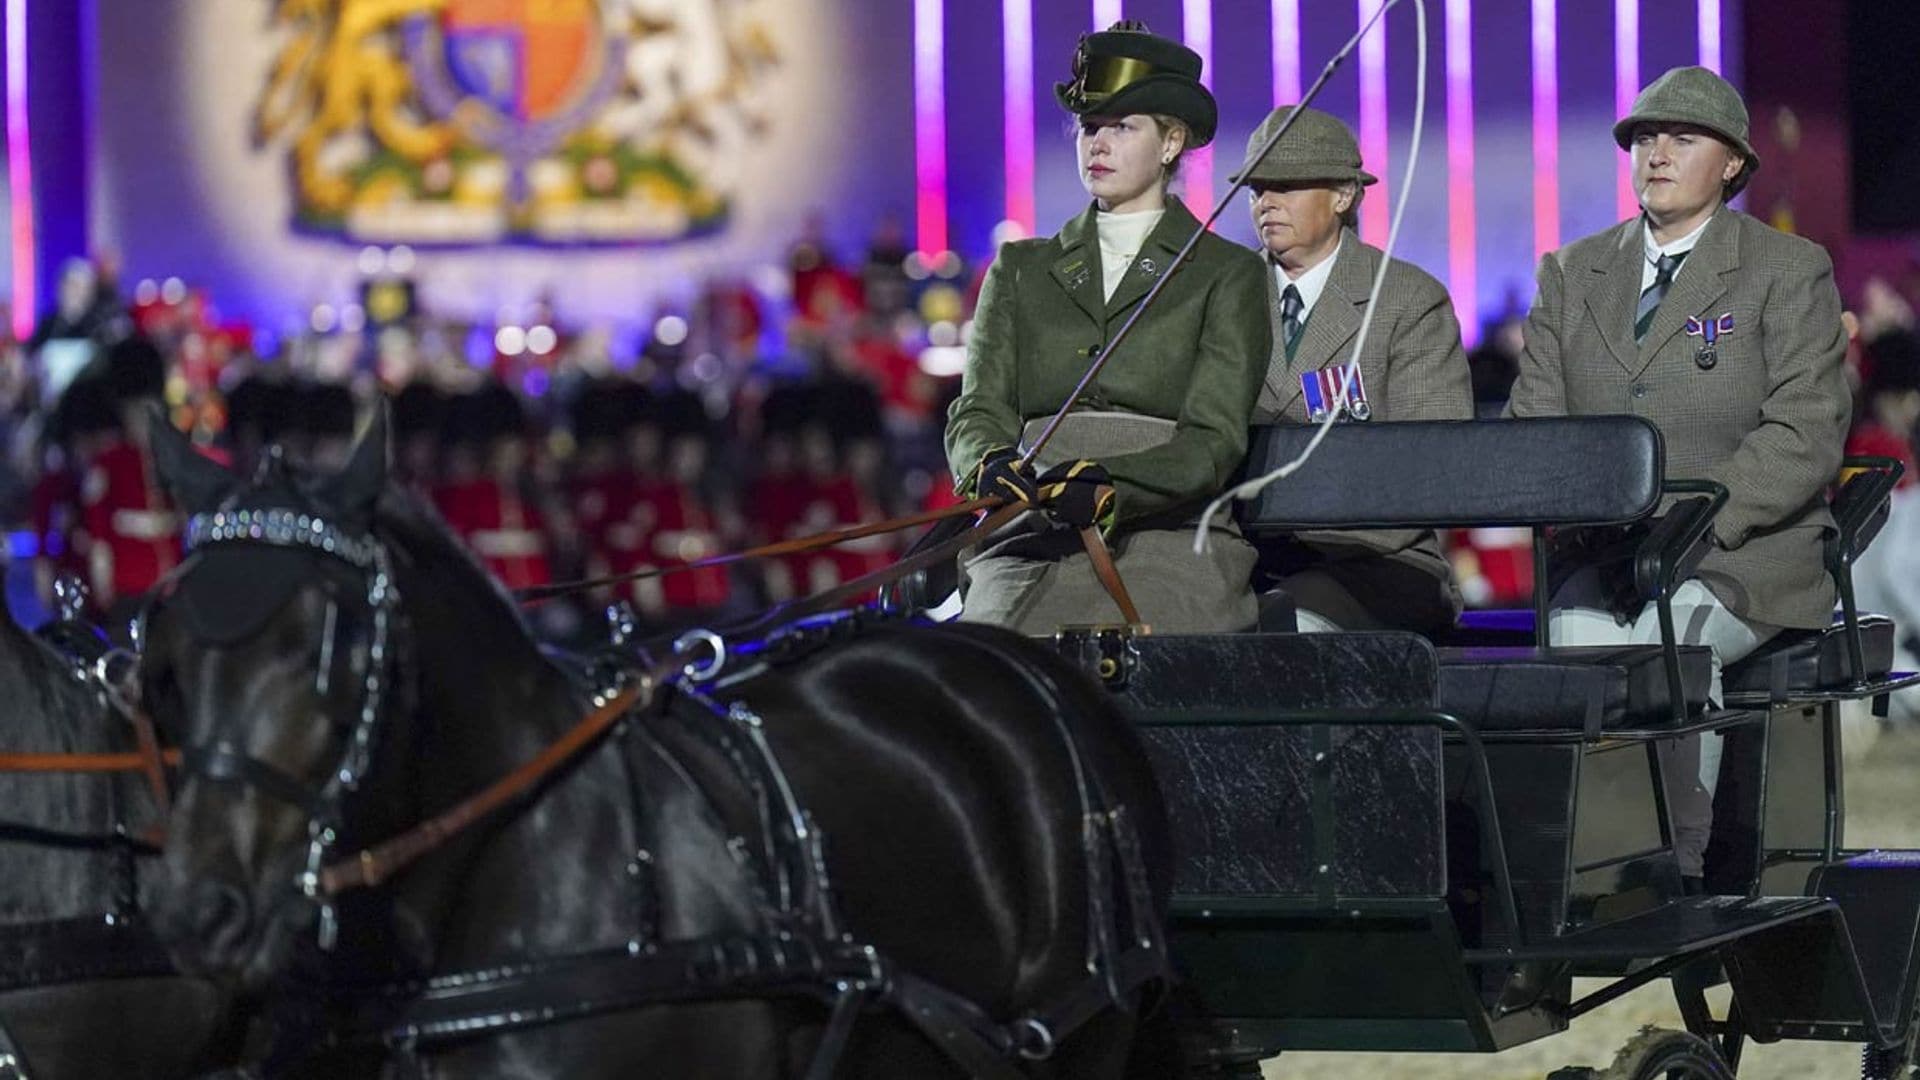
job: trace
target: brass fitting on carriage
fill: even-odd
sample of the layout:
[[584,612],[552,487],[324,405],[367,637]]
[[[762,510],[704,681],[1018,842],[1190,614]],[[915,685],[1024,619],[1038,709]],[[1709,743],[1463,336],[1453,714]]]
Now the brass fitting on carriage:
[[1134,641],[1135,636],[1149,634],[1151,629],[1143,624],[1127,625],[1087,625],[1061,626],[1054,636],[1055,646],[1062,655],[1079,661],[1082,667],[1094,671],[1107,688],[1117,691],[1126,687],[1139,663],[1139,651]]

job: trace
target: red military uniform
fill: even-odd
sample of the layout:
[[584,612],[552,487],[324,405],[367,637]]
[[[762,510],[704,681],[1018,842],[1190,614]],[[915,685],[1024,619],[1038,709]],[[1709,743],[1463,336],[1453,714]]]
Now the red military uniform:
[[1451,531],[1449,557],[1466,606],[1477,609],[1518,607],[1531,605],[1534,581],[1531,529],[1510,527],[1485,527]]
[[538,507],[522,499],[516,490],[490,477],[483,476],[470,480],[442,485],[434,489],[433,500],[444,518],[495,577],[509,589],[523,589],[552,583],[549,556],[550,546],[546,522]]
[[[885,515],[877,504],[850,475],[842,472],[808,482],[809,500],[802,519],[800,536],[831,531],[881,520]],[[813,554],[804,587],[810,592],[820,592],[884,568],[893,562],[893,536],[879,535],[840,544]],[[859,602],[867,597],[861,597],[849,602]]]
[[180,561],[181,522],[158,482],[148,452],[132,443],[120,440],[100,453],[86,473],[81,490],[82,520],[87,536],[86,553],[90,584],[96,601],[104,607],[148,591]]
[[[607,528],[608,559],[615,574],[696,561],[723,553],[713,513],[688,486],[671,480],[643,479],[636,481],[626,514]],[[650,616],[707,609],[725,604],[732,596],[727,567],[711,567],[633,581],[625,587],[637,609]]]
[[50,602],[53,595],[53,584],[63,574],[86,580],[90,577],[85,554],[85,534],[80,521],[80,479],[72,469],[63,466],[47,469],[34,484],[29,497],[30,522],[36,539],[34,574],[38,595]]
[[[789,469],[761,474],[750,487],[748,504],[752,510],[755,546],[791,539],[806,534],[805,521],[809,493],[802,478]],[[799,594],[808,580],[809,555],[788,555],[766,560],[762,567],[770,599],[776,602],[787,600]]]

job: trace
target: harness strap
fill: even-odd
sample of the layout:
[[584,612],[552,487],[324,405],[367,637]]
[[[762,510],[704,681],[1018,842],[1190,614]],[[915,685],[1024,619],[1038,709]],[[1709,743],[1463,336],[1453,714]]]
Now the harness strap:
[[828,1023],[816,1048],[806,1075],[806,1080],[832,1080],[849,1043],[854,1026],[864,1008],[874,996],[875,991],[870,988],[860,988],[852,984],[843,984],[834,1003]]
[[162,948],[143,923],[114,916],[93,914],[0,928],[0,991],[36,988],[66,983],[102,979],[145,977],[178,974]]
[[219,741],[187,748],[182,754],[182,766],[185,771],[219,783],[244,782],[316,818],[326,816],[327,808],[318,794],[285,772],[248,755],[230,742]]
[[1046,1006],[1033,1012],[1026,1023],[1044,1028],[1057,1039],[1063,1039],[1102,1012],[1119,1004],[1112,996],[1115,985],[1125,995],[1145,985],[1168,978],[1164,951],[1134,946],[1109,959],[1100,978],[1083,979],[1075,988]]
[[437,977],[425,983],[382,988],[370,998],[355,998],[348,1037],[390,1044],[409,1043],[425,1050],[438,1042],[509,1032],[610,1012],[671,1003],[795,995],[842,1005],[845,987],[866,992],[884,972],[872,949],[842,944],[827,945],[799,936],[669,942],[639,952],[621,949],[494,969]]
[[1053,1040],[1050,1030],[1029,1045],[1017,1045],[1008,1025],[999,1024],[972,1002],[937,985],[905,972],[895,972],[884,996],[912,1024],[976,1080],[1025,1080],[1025,1073],[1011,1061],[1016,1053],[1042,1058],[1051,1052]]
[[574,727],[532,759],[449,810],[353,857],[329,864],[320,872],[319,890],[331,897],[358,887],[377,885],[520,795],[534,788],[546,777],[591,746],[627,713],[628,708],[649,698],[656,684],[653,675],[644,675],[629,686],[605,700]]

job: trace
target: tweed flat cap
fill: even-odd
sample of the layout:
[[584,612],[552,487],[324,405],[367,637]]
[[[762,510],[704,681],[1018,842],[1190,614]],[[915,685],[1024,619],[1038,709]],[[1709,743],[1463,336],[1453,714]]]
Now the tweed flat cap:
[[1254,156],[1294,110],[1293,106],[1275,108],[1249,138],[1242,166],[1230,179],[1282,183],[1309,181],[1355,182],[1364,186],[1375,183],[1378,179],[1361,168],[1362,161],[1354,134],[1340,119],[1314,108],[1299,108],[1299,116],[1270,152],[1256,161]]
[[1623,149],[1631,149],[1634,127],[1644,123],[1684,123],[1707,129],[1734,148],[1745,160],[1744,168],[1728,185],[1728,198],[1743,189],[1761,163],[1749,140],[1749,113],[1737,90],[1727,81],[1707,68],[1694,66],[1672,68],[1642,90],[1628,115],[1617,122],[1612,130],[1617,144]]

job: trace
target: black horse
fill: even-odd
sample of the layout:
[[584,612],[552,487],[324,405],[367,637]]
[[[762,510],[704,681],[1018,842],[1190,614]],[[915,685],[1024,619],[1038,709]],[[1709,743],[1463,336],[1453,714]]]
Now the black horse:
[[1122,1075],[1145,982],[1165,968],[1159,938],[1171,858],[1158,793],[1135,735],[1098,689],[1050,653],[1019,637],[983,627],[862,629],[852,621],[785,635],[702,686],[669,682],[618,730],[521,799],[374,887],[329,901],[314,870],[433,815],[539,754],[591,710],[595,687],[542,653],[511,603],[441,527],[386,484],[384,421],[378,416],[341,473],[324,477],[271,464],[244,484],[164,430],[155,446],[163,477],[195,519],[191,564],[147,616],[143,698],[188,749],[172,818],[157,919],[177,961],[242,989],[313,1001],[329,1046],[448,1076],[901,1077]]
[[[135,773],[0,773],[0,1042],[0,1055],[21,1058],[26,1075],[38,1078],[185,1077],[220,1059],[226,1013],[222,993],[209,981],[179,977],[140,916],[140,895],[158,859],[137,835],[161,820],[149,788]],[[73,754],[126,753],[137,745],[127,718],[106,705],[80,658],[59,652],[23,629],[9,614],[0,614],[0,752]]]

